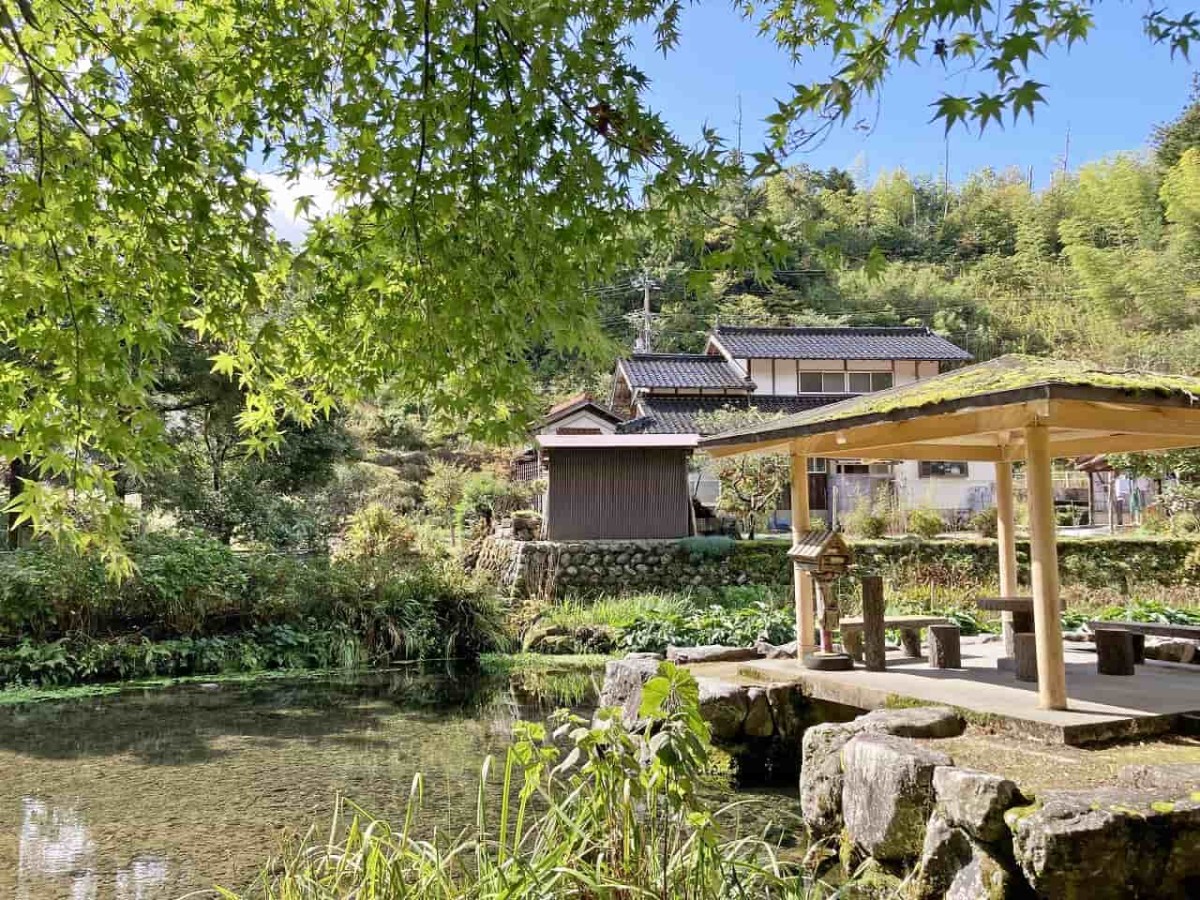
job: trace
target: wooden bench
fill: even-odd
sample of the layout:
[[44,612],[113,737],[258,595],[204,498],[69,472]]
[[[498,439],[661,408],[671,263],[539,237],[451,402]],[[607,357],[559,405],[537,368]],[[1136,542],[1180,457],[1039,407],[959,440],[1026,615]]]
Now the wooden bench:
[[1170,637],[1194,640],[1200,640],[1200,626],[1162,623],[1149,623],[1125,621],[1110,621],[1092,620],[1087,623],[1090,630],[1094,632],[1105,629],[1122,629],[1139,634],[1160,637]]
[[[902,646],[909,657],[921,657],[921,648],[920,631],[932,625],[951,624],[948,618],[937,616],[899,615],[884,617],[883,624],[884,629],[900,630]],[[839,624],[844,648],[853,659],[862,661],[862,634],[864,623],[862,617],[844,617]]]

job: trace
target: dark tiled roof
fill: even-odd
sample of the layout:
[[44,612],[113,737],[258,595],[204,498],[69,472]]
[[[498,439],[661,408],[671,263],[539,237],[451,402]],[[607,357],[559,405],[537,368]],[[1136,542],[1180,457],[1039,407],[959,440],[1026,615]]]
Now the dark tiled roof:
[[714,336],[734,358],[841,359],[890,359],[944,361],[966,361],[972,358],[968,353],[925,327],[736,327],[726,326],[715,329]]
[[545,426],[566,417],[571,414],[585,409],[614,423],[622,422],[622,417],[598,403],[588,393],[580,393],[552,407],[541,420],[541,425]]
[[736,368],[719,355],[689,354],[652,354],[636,354],[620,363],[633,389],[644,388],[750,388],[750,384]]
[[618,425],[618,433],[700,433],[695,419],[702,414],[715,412],[724,408],[746,409],[752,406],[765,413],[782,413],[788,415],[801,412],[844,399],[844,395],[811,395],[789,396],[755,395],[751,397],[735,396],[660,396],[650,395],[642,398],[638,406],[643,415]]

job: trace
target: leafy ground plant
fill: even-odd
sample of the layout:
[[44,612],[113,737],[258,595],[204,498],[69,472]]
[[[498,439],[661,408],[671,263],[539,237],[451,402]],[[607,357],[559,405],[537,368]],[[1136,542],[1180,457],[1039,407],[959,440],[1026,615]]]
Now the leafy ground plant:
[[[697,683],[687,672],[665,662],[644,689],[640,728],[627,728],[616,710],[603,711],[593,723],[561,711],[546,725],[520,723],[503,765],[501,799],[497,808],[489,801],[493,759],[483,762],[475,826],[456,836],[414,834],[413,826],[422,798],[422,778],[414,778],[406,816],[394,826],[365,816],[343,803],[326,840],[311,834],[268,867],[243,900],[286,900],[351,896],[365,900],[463,898],[525,900],[567,897],[606,898],[794,898],[830,896],[831,892],[805,879],[791,853],[765,831],[754,835],[732,833],[724,822],[734,810],[709,808],[702,789],[711,763],[708,730],[700,715]],[[240,896],[224,891],[227,900]]]

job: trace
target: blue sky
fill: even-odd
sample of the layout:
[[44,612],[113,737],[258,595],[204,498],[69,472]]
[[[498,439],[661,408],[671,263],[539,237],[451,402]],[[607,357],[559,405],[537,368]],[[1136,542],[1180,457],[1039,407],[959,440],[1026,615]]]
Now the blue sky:
[[[1121,151],[1143,148],[1154,125],[1172,119],[1187,102],[1198,57],[1172,60],[1166,47],[1151,44],[1142,31],[1143,5],[1123,2],[1096,5],[1096,27],[1087,43],[1036,62],[1032,78],[1049,86],[1043,92],[1049,104],[1039,109],[1033,124],[1025,117],[1015,126],[1006,121],[1003,131],[990,126],[983,136],[956,128],[949,138],[950,176],[954,181],[981,167],[1033,169],[1036,183],[1045,184],[1062,158],[1069,128],[1071,167]],[[774,97],[787,95],[789,84],[821,77],[821,59],[799,69],[724,2],[718,0],[686,8],[682,20],[680,45],[665,59],[655,51],[650,31],[636,35],[635,61],[652,80],[647,99],[685,139],[696,140],[705,122],[733,144],[741,96],[743,148],[757,150],[764,141],[763,117],[775,111]],[[874,104],[860,112],[875,127],[868,133],[852,128],[853,121],[835,131],[820,148],[795,155],[790,161],[820,167],[839,166],[873,178],[881,171],[902,167],[914,174],[940,174],[946,151],[943,125],[930,122],[930,103],[943,93],[969,94],[990,86],[978,73],[949,74],[937,62],[898,70],[885,84],[877,118]]]

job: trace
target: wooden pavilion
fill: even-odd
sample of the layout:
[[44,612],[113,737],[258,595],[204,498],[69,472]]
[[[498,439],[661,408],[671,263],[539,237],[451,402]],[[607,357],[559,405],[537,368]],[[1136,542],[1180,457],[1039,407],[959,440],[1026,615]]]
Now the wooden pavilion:
[[[996,464],[1000,588],[1006,598],[1018,593],[1011,464],[1021,461],[1027,466],[1034,624],[1037,646],[1039,707],[1064,710],[1068,703],[1061,625],[1051,460],[1092,454],[1160,450],[1200,446],[1200,378],[1131,371],[1106,371],[1075,362],[1011,355],[924,380],[701,440],[701,449],[717,457],[751,453],[787,453],[791,454],[793,529],[796,536],[808,525],[807,457],[897,460],[980,460]],[[809,579],[794,571],[798,638],[802,654],[814,650],[813,590]]]

